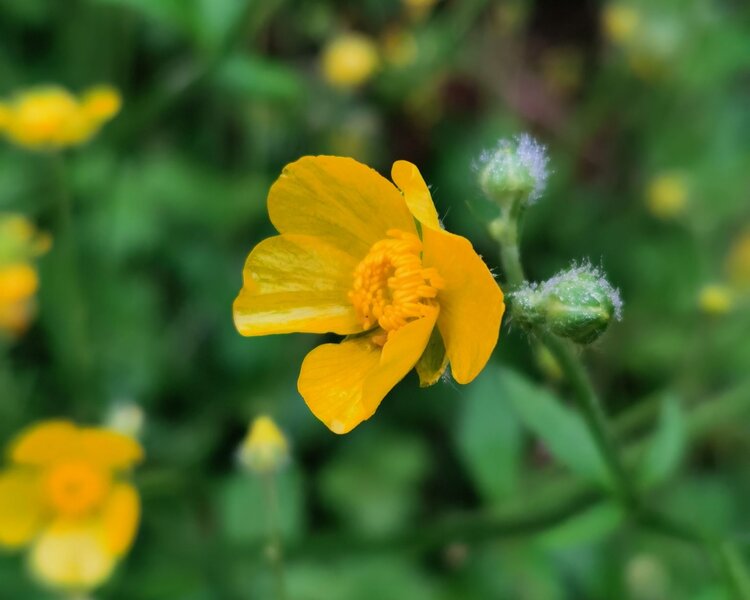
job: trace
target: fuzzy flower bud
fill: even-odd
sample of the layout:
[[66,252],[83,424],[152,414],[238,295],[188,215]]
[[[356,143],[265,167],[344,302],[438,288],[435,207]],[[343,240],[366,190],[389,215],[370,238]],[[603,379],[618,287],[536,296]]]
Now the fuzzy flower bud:
[[239,450],[239,459],[242,466],[257,474],[269,474],[277,471],[289,461],[289,445],[287,439],[270,417],[263,415],[254,419],[246,436]]
[[621,319],[622,303],[619,293],[604,277],[601,271],[587,263],[569,269],[540,284],[529,284],[512,294],[513,317],[523,325],[542,327],[561,337],[568,338],[580,344],[592,343],[606,330],[613,318],[617,320]]
[[544,191],[548,175],[548,159],[546,148],[526,133],[510,139],[501,139],[494,149],[483,152],[479,160],[479,183],[486,197],[502,207],[506,207],[518,199],[525,203],[532,203],[538,199]]

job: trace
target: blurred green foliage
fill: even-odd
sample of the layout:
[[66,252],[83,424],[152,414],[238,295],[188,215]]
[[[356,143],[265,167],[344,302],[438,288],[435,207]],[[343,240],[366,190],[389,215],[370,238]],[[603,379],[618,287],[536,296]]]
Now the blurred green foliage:
[[[469,237],[491,267],[500,269],[472,164],[499,137],[530,129],[549,145],[553,171],[548,192],[528,213],[522,246],[530,277],[540,280],[588,256],[623,293],[626,315],[585,355],[639,485],[663,511],[700,523],[739,544],[730,565],[747,558],[750,436],[750,315],[746,290],[733,289],[723,266],[734,242],[750,225],[750,118],[746,75],[750,60],[750,9],[730,0],[618,1],[638,16],[633,34],[615,40],[600,23],[606,6],[591,2],[444,0],[424,20],[411,20],[398,0],[364,2],[252,0],[0,0],[0,97],[39,83],[58,83],[75,90],[103,81],[119,87],[125,100],[122,112],[93,142],[61,157],[0,146],[0,211],[22,212],[56,236],[60,194],[70,195],[72,228],[42,262],[38,321],[23,339],[0,347],[0,441],[36,420],[56,416],[99,422],[117,402],[134,402],[146,412],[143,440],[149,458],[136,477],[143,496],[143,522],[135,548],[97,598],[137,600],[273,598],[272,580],[264,553],[267,518],[260,482],[238,472],[232,458],[249,419],[260,412],[271,413],[293,441],[294,464],[278,481],[288,594],[293,600],[479,598],[547,599],[722,600],[732,597],[719,576],[721,561],[688,544],[647,532],[600,495],[610,482],[580,416],[564,402],[569,390],[523,333],[506,321],[493,362],[474,384],[462,388],[448,381],[423,391],[411,375],[385,400],[377,416],[346,437],[335,437],[309,413],[294,386],[301,359],[318,340],[305,335],[242,339],[232,327],[231,308],[248,250],[271,232],[264,196],[285,163],[305,154],[349,154],[387,173],[393,160],[405,157],[421,167],[447,227]],[[323,43],[347,28],[365,32],[380,42],[389,31],[407,35],[417,52],[406,64],[387,61],[362,89],[338,91],[326,84],[317,62]],[[540,532],[459,533],[447,526],[453,516],[512,519],[580,497],[585,508]],[[687,198],[682,212],[666,221],[649,212],[647,185],[665,171],[683,174]],[[28,581],[20,556],[0,558],[0,597],[48,599]],[[700,309],[699,290],[713,282],[729,286],[733,300],[727,314],[707,314]],[[62,248],[74,248],[73,266],[63,259]]]

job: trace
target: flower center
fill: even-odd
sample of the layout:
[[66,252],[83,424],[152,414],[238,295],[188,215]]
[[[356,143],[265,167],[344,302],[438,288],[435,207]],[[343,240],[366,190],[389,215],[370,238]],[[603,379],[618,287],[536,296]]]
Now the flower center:
[[436,295],[446,285],[435,268],[423,268],[421,257],[422,243],[416,235],[393,229],[387,232],[388,238],[376,242],[355,269],[352,288],[348,295],[365,329],[369,329],[377,325],[387,332],[394,331],[415,319],[423,317],[434,308]]
[[84,462],[66,462],[53,466],[45,478],[45,490],[48,501],[52,508],[65,516],[81,516],[98,507],[107,495],[110,485],[110,479],[107,473],[96,467]]

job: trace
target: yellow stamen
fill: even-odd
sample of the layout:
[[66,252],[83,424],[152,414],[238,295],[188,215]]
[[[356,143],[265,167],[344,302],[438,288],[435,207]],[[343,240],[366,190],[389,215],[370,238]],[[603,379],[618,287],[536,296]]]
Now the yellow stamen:
[[86,462],[71,461],[58,464],[52,467],[47,474],[45,480],[45,490],[48,501],[52,509],[65,516],[81,516],[100,506],[108,494],[111,483],[109,477],[105,472]]
[[387,239],[376,242],[354,271],[353,285],[348,295],[365,329],[370,329],[377,325],[387,332],[394,331],[415,319],[423,317],[434,308],[434,299],[445,284],[436,269],[423,267],[421,258],[422,244],[416,235],[396,230],[389,230]]

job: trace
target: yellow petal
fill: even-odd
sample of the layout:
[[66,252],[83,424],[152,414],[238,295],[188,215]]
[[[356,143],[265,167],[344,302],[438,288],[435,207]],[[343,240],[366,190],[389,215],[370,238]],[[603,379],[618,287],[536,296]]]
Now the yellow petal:
[[12,468],[0,473],[0,545],[13,548],[22,546],[29,542],[38,531],[43,522],[44,516],[44,507],[40,492],[39,476],[32,470],[17,468]]
[[138,493],[132,485],[125,483],[120,483],[113,487],[112,491],[103,508],[100,518],[101,531],[106,549],[115,556],[122,556],[131,546],[138,528],[140,517],[140,501]]
[[374,243],[387,237],[386,231],[393,229],[416,233],[414,221],[401,195],[393,184],[369,167],[350,158],[330,156],[307,156],[287,165],[269,192],[268,208],[271,221],[281,234],[303,234],[317,237],[357,258],[363,258]]
[[311,411],[335,433],[341,434],[349,432],[360,423],[372,416],[385,396],[414,366],[426,347],[437,316],[437,310],[426,317],[413,321],[393,332],[382,348],[374,343],[371,335],[348,339],[338,344],[324,344],[311,351],[303,362],[298,382],[298,389]]
[[438,319],[438,327],[444,341],[453,376],[460,383],[467,383],[474,379],[486,364],[498,340],[499,330],[504,309],[503,294],[486,265],[473,249],[469,241],[462,237],[443,231],[425,228],[423,232],[424,252],[424,265],[436,268],[445,281],[445,288],[440,291],[437,298],[440,305],[440,315]]
[[10,451],[10,458],[14,463],[35,466],[40,466],[54,462],[66,454],[75,443],[77,428],[72,422],[59,420],[61,421],[47,421],[33,425],[20,434],[12,444]]
[[32,573],[44,584],[50,587],[73,592],[87,591],[99,586],[109,578],[116,563],[116,557],[108,550],[98,529],[94,523],[80,523],[72,521],[58,521],[43,531],[33,544],[29,556],[29,561]]
[[31,427],[19,436],[11,447],[10,458],[14,463],[33,466],[41,466],[68,459],[84,460],[105,468],[120,469],[128,468],[142,459],[143,453],[141,446],[133,439],[120,433],[102,428],[79,428],[69,421],[47,421]]
[[314,237],[289,234],[266,239],[256,246],[247,259],[244,271],[244,285],[233,307],[235,325],[241,334],[248,336],[295,332],[325,333],[332,332],[344,335],[361,331],[362,327],[347,293],[352,285],[352,274],[356,266],[356,260],[346,253]]
[[133,438],[119,432],[103,428],[92,428],[80,428],[79,441],[80,447],[79,456],[95,463],[104,468],[119,469],[128,469],[143,459],[143,450],[140,444]]
[[403,193],[407,206],[414,217],[425,226],[440,230],[438,215],[433,202],[430,191],[417,167],[413,164],[404,160],[395,161],[392,167],[391,176],[394,182]]

